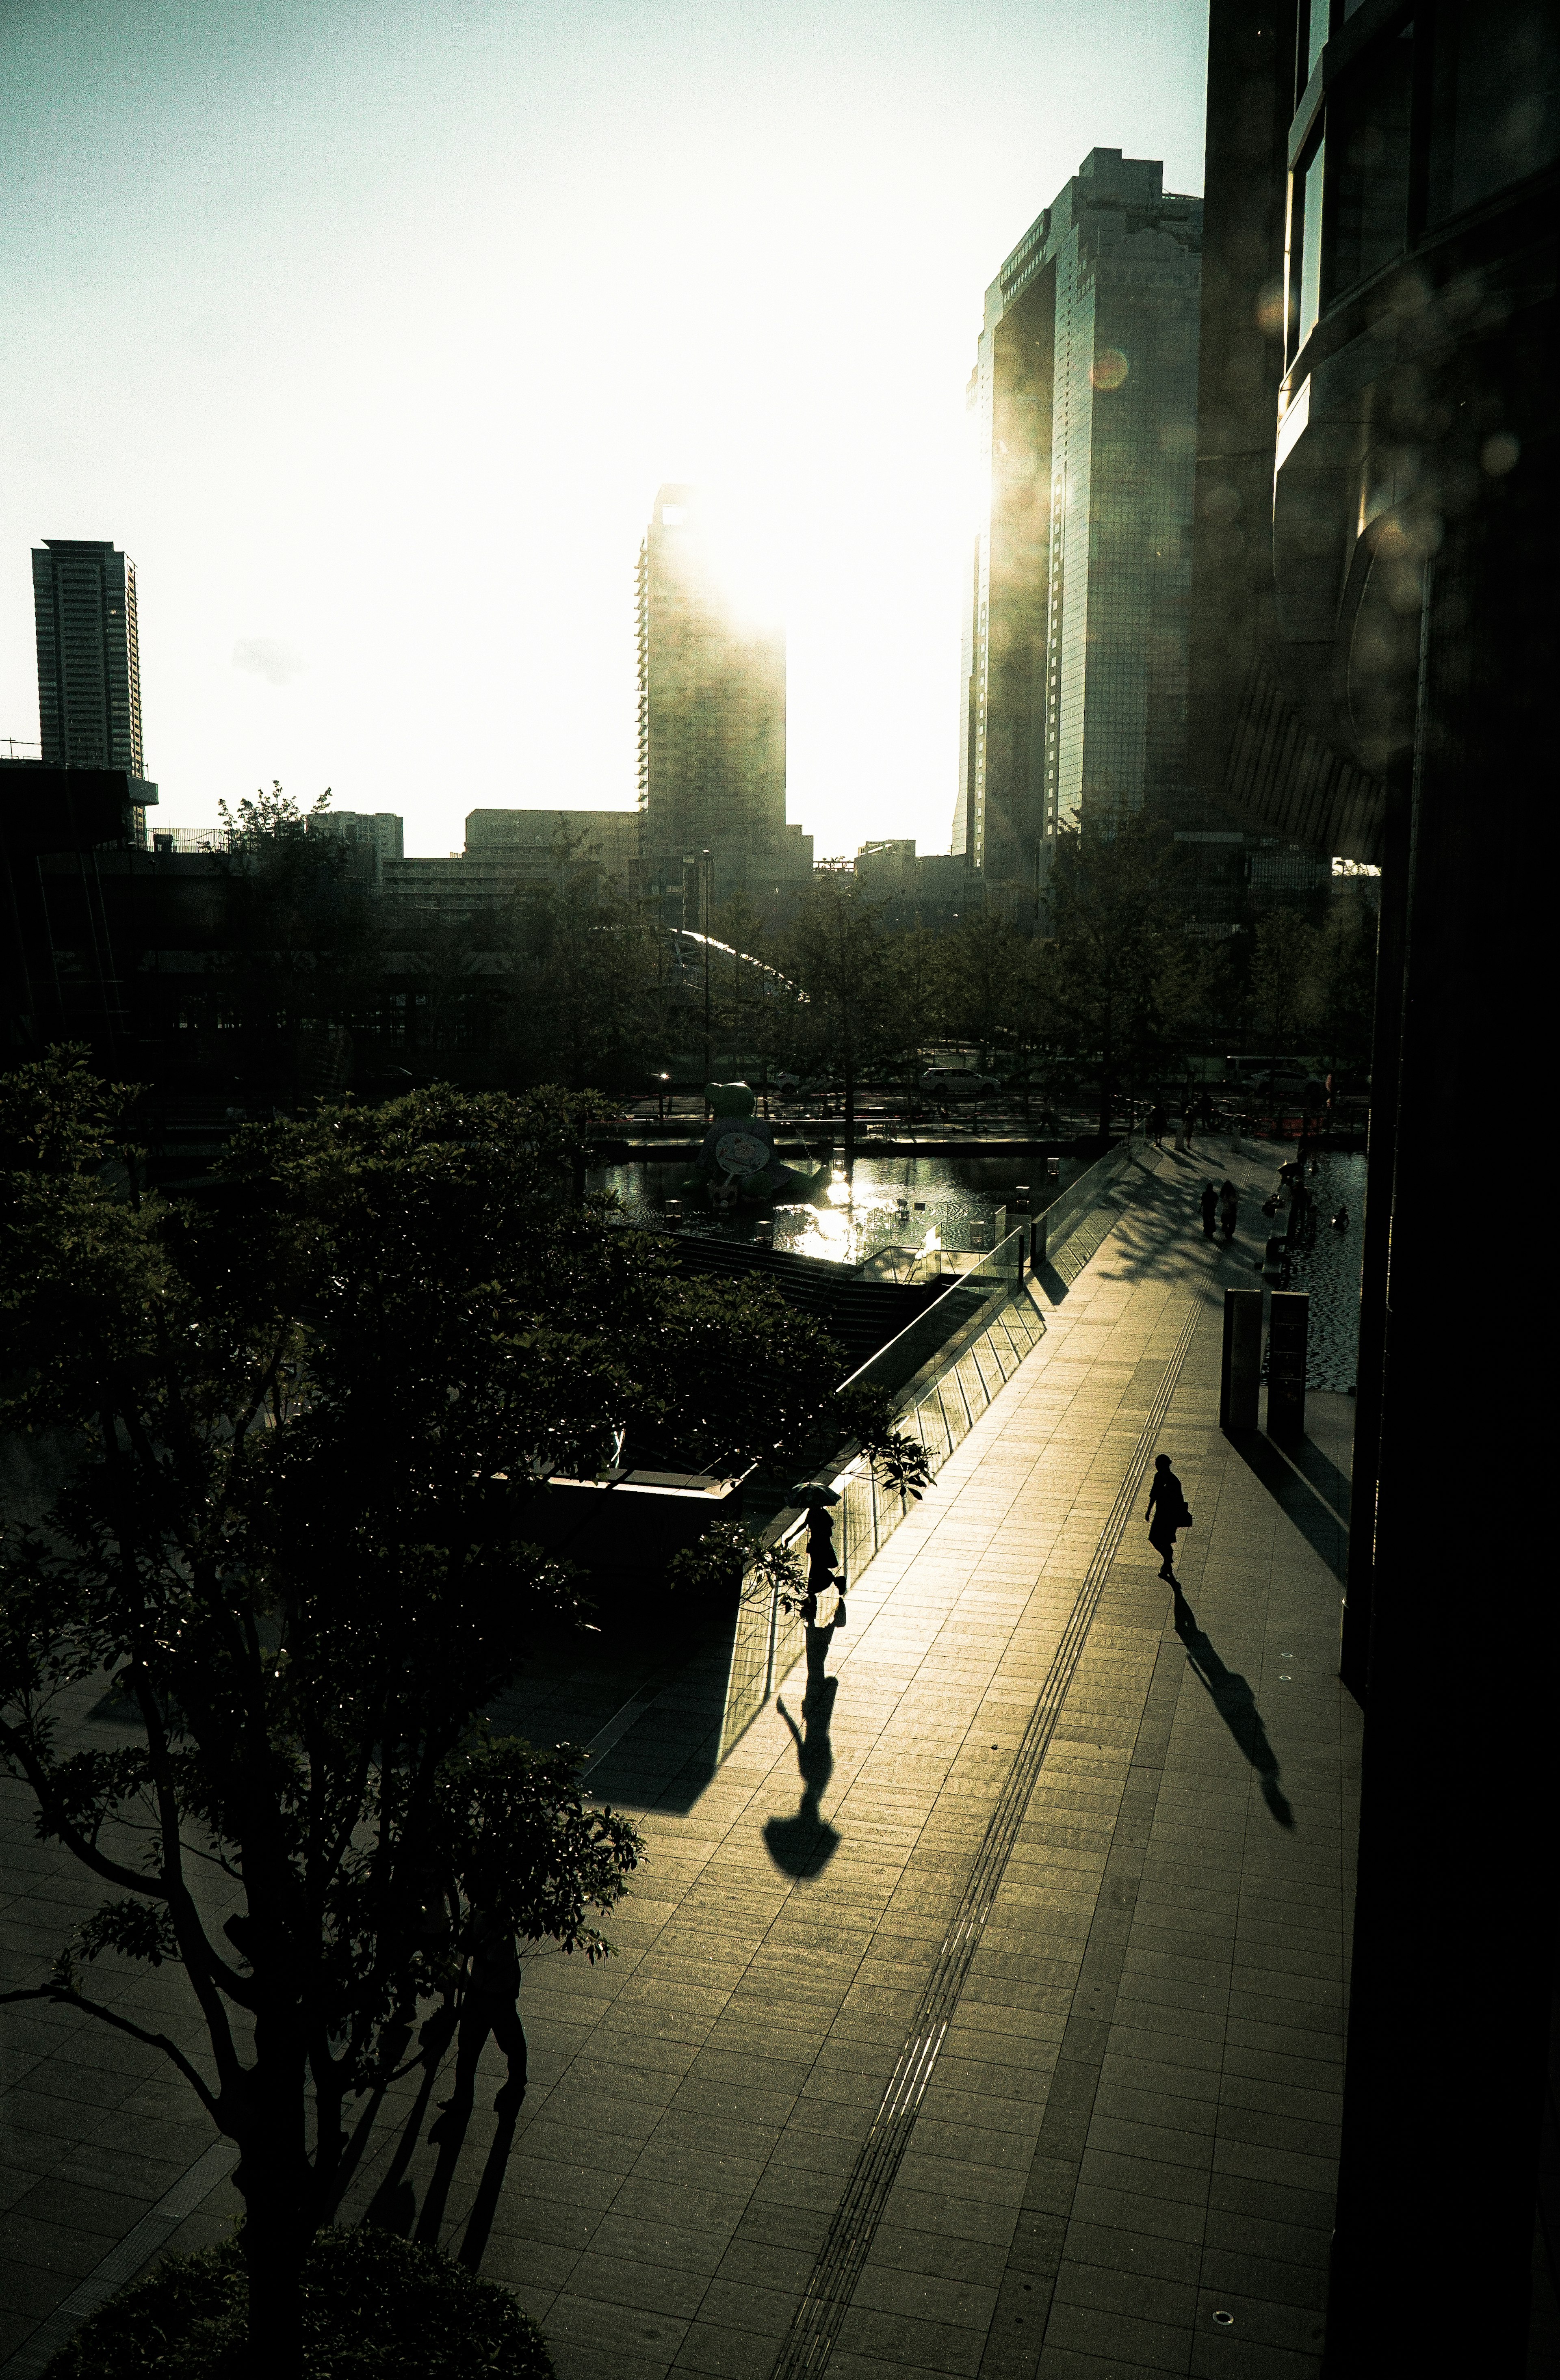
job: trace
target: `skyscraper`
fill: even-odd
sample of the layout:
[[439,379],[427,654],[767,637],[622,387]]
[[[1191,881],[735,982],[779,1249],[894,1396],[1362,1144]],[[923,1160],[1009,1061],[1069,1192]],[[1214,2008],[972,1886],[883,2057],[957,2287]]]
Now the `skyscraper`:
[[784,630],[742,621],[721,582],[694,488],[667,484],[660,489],[640,552],[638,587],[640,717],[639,789],[645,858],[652,874],[658,861],[710,852],[717,895],[744,887],[752,892],[810,868],[810,841],[786,822],[786,652]]
[[1163,164],[1096,148],[1010,254],[989,290],[969,401],[978,414],[986,516],[976,542],[964,653],[966,714],[953,844],[991,885],[1039,888],[1046,840],[1082,817],[1176,809],[1184,788],[1190,531],[1195,455],[1201,201],[1162,192]]
[[138,779],[144,777],[135,571],[133,563],[109,541],[54,540],[32,551],[42,751],[44,762],[123,769]]

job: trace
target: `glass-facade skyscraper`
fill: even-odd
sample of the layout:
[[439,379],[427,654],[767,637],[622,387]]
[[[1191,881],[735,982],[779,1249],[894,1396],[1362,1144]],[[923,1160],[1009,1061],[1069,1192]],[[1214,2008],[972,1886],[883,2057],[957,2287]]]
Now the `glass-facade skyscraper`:
[[144,778],[135,566],[112,542],[52,539],[32,552],[42,753],[44,762],[120,769]]
[[810,840],[786,821],[786,673],[784,629],[740,620],[727,598],[702,520],[698,490],[666,484],[660,489],[640,552],[638,589],[640,717],[639,790],[645,858],[652,881],[662,860],[678,868],[684,857],[710,853],[716,892],[763,886],[810,870]]
[[964,650],[965,718],[953,844],[988,883],[1036,893],[1043,881],[1046,841],[1079,820],[1155,809],[1176,818],[1184,805],[1190,535],[1195,460],[1201,200],[1164,193],[1162,164],[1096,148],[1017,245],[989,289],[969,400],[977,416],[985,517],[976,540]]

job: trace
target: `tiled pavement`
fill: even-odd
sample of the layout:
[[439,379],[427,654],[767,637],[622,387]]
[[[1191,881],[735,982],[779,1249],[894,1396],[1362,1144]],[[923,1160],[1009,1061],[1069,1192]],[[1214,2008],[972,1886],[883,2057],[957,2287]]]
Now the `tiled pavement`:
[[[1312,2374],[1317,2368],[1341,2059],[1358,1715],[1335,1678],[1347,1402],[1330,1401],[1297,1465],[1264,1446],[1238,1452],[1216,1430],[1220,1294],[1251,1281],[1252,1232],[1226,1256],[1206,1248],[1189,1218],[1201,1161],[1165,1155],[1116,1229],[1048,1314],[1048,1334],[850,1596],[850,1622],[804,1713],[798,1674],[710,1777],[711,1662],[694,1663],[601,1758],[595,1790],[640,1814],[651,1853],[612,1932],[620,1955],[595,1971],[550,1956],[530,1961],[524,1993],[534,2082],[514,2136],[481,2107],[461,2140],[426,2141],[431,2089],[406,2085],[384,2112],[353,2203],[437,2235],[516,2289],[545,2329],[563,2380],[693,2372],[764,2379],[775,2364],[1042,1686],[1049,1675],[1184,1320],[1199,1318],[1162,1430],[1196,1512],[1173,1606],[1133,1508],[897,2173],[869,2236],[828,2368],[835,2380],[893,2374]],[[6,2249],[32,2258],[30,2304],[43,2308],[55,2236],[107,2245],[120,2209],[95,2210],[79,2151],[50,2201],[18,2189]],[[90,2137],[107,2141],[147,2082],[129,2076]],[[227,2210],[215,2192],[189,2228],[207,2237]]]

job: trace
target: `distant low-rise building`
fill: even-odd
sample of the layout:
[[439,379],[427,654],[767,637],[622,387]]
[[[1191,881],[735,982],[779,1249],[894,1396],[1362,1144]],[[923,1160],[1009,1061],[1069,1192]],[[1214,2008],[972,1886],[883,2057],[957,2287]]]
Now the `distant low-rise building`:
[[942,929],[956,924],[967,909],[982,899],[982,888],[963,853],[918,855],[915,839],[897,838],[866,843],[858,851],[853,869],[870,898],[884,904],[884,923],[891,929],[920,923]]

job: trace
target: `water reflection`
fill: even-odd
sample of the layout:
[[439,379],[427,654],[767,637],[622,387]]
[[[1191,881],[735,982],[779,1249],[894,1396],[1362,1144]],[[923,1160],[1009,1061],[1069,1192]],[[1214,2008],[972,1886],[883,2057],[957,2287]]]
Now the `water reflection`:
[[[893,1248],[916,1253],[939,1247],[969,1249],[971,1221],[989,1222],[1021,1181],[1030,1180],[1038,1196],[1043,1196],[1043,1160],[1016,1152],[997,1159],[858,1157],[850,1175],[836,1162],[824,1197],[816,1205],[748,1208],[719,1218],[690,1198],[683,1228],[705,1235],[750,1241],[759,1216],[772,1217],[775,1248],[857,1265]],[[593,1171],[588,1177],[591,1187],[613,1190],[630,1221],[657,1222],[666,1197],[681,1196],[687,1161],[638,1162]],[[1067,1186],[1083,1162],[1068,1156],[1060,1161],[1060,1187]],[[810,1161],[819,1162],[826,1148],[816,1141],[807,1149]],[[783,1137],[781,1154],[799,1160],[799,1143],[795,1153]]]

